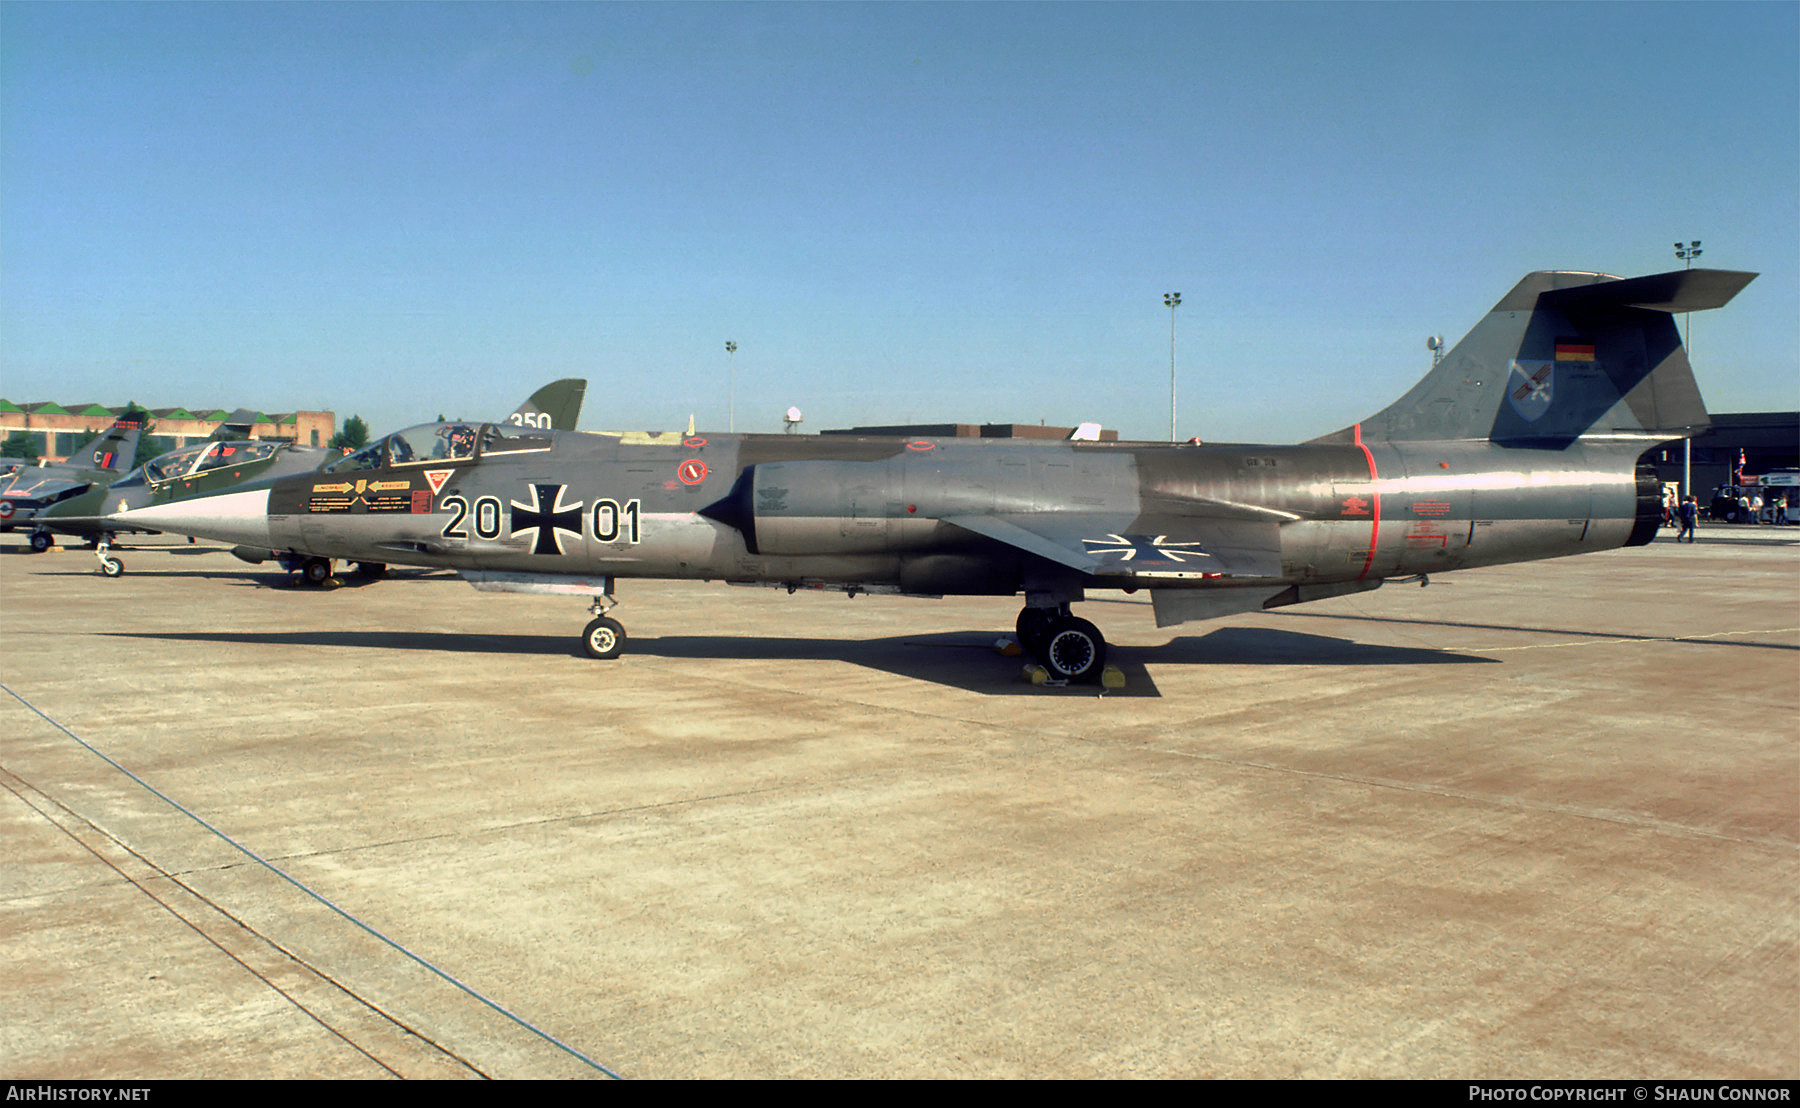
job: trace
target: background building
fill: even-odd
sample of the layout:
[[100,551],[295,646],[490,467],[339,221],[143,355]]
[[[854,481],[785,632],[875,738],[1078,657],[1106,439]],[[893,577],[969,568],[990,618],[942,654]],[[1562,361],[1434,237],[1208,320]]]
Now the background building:
[[[1744,475],[1759,475],[1780,469],[1800,468],[1800,412],[1711,413],[1712,429],[1693,439],[1692,476],[1693,487],[1690,491],[1704,506],[1713,487],[1733,482],[1742,453]],[[1656,466],[1659,478],[1668,485],[1681,482],[1685,454],[1680,439],[1652,450],[1646,457]]]
[[[1001,438],[1066,439],[1076,429],[1071,427],[1053,427],[1041,425],[999,424],[910,424],[904,425],[868,426],[821,431],[825,435],[849,435],[879,437],[968,437]],[[1099,441],[1118,441],[1117,430],[1102,429],[1099,433]]]
[[[76,446],[112,424],[127,407],[108,407],[96,403],[62,404],[48,401],[19,404],[0,398],[0,441],[21,430],[31,435],[42,460],[61,461]],[[335,433],[335,414],[329,411],[301,411],[284,413],[260,413],[250,433],[257,439],[290,441],[312,446],[326,446]],[[147,435],[166,442],[165,449],[175,449],[210,436],[232,411],[221,409],[190,410],[178,408],[148,409],[151,419]]]

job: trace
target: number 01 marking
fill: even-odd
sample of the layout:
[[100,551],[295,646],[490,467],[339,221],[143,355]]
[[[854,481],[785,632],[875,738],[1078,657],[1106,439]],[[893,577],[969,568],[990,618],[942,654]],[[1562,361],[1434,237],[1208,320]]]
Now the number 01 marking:
[[623,542],[637,545],[641,540],[640,502],[635,498],[622,505],[612,499],[600,499],[595,501],[592,512],[593,532],[595,540],[604,543]]

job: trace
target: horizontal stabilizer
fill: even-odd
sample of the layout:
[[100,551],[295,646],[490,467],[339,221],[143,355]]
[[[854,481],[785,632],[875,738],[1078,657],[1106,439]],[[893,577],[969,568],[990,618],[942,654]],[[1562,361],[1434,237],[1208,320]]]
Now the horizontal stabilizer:
[[1660,274],[1560,289],[1544,293],[1541,301],[1566,309],[1583,309],[1603,307],[1629,307],[1675,314],[1714,309],[1724,306],[1755,277],[1755,273],[1715,270],[1681,270]]

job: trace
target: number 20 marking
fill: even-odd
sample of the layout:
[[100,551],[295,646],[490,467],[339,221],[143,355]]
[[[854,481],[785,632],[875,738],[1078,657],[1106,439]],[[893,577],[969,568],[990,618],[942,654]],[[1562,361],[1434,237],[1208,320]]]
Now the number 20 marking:
[[[484,496],[476,499],[473,505],[474,527],[477,537],[490,540],[497,538],[501,532],[502,507],[497,497]],[[468,539],[468,533],[463,526],[471,514],[471,506],[468,500],[460,495],[450,495],[439,501],[439,507],[450,510],[455,513],[439,533],[444,537],[455,539]]]

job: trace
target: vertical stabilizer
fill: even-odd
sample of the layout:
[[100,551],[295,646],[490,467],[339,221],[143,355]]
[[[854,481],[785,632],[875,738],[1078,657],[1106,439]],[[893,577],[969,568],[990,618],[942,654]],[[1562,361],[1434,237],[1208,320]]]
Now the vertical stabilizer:
[[142,412],[130,412],[116,419],[113,425],[99,435],[75,448],[68,454],[66,464],[82,468],[116,472],[122,474],[133,468],[139,440],[145,427],[145,420]]
[[239,408],[224,418],[209,437],[209,441],[245,441],[251,439],[254,425],[262,420],[258,412],[245,408]]
[[587,383],[585,379],[570,378],[552,382],[531,395],[507,420],[511,424],[563,431],[575,430],[582,407]]
[[[1504,446],[1562,448],[1585,436],[1661,441],[1701,433],[1710,422],[1672,316],[1722,306],[1755,277],[1752,273],[1694,269],[1630,279],[1591,273],[1539,272],[1528,275],[1403,398],[1360,424],[1363,441],[1488,440]],[[1313,441],[1352,441],[1355,427]]]

